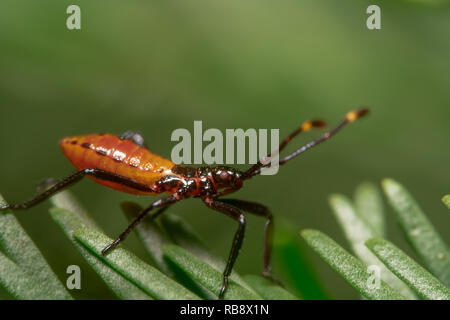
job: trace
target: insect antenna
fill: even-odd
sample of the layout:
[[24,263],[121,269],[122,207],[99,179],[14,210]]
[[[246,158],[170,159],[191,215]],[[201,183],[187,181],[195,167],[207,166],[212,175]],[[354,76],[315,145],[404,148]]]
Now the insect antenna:
[[[306,151],[329,139],[348,124],[353,122],[359,118],[365,115],[369,112],[369,108],[359,108],[361,109],[354,110],[347,113],[345,119],[339,123],[336,127],[314,140],[308,143],[287,156],[280,159],[278,165],[282,165]],[[322,128],[326,126],[326,122],[319,120],[312,121],[305,121],[300,127],[294,131],[282,141],[278,149],[271,153],[268,157],[269,159],[282,151],[291,140],[301,132],[305,132],[313,128]],[[261,169],[270,165],[270,163],[263,164],[260,160],[246,171],[242,174],[242,179],[245,180],[252,178],[252,177],[261,173]]]

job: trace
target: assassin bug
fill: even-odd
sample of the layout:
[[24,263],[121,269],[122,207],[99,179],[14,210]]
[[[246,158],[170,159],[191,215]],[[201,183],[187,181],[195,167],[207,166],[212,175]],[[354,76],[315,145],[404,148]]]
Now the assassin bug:
[[[259,161],[247,170],[242,172],[230,167],[222,166],[191,168],[187,166],[176,165],[171,161],[150,152],[140,134],[129,131],[119,137],[111,134],[96,134],[63,138],[60,145],[65,155],[79,171],[58,182],[31,200],[20,204],[1,205],[0,211],[26,209],[30,208],[69,186],[79,181],[86,176],[103,185],[120,191],[138,195],[155,195],[165,193],[170,194],[153,202],[143,210],[118,238],[102,250],[103,255],[117,246],[140,221],[153,209],[159,209],[150,217],[153,219],[159,216],[171,205],[185,198],[198,197],[211,209],[225,214],[238,222],[238,229],[235,234],[231,249],[223,275],[223,284],[218,298],[223,298],[228,285],[228,280],[242,244],[246,225],[246,218],[243,211],[261,216],[266,218],[264,242],[263,275],[271,280],[271,255],[273,224],[272,214],[266,206],[253,202],[234,199],[222,199],[221,197],[232,193],[240,189],[245,181],[261,173],[262,168],[270,166]],[[283,165],[300,154],[329,139],[345,126],[366,114],[368,108],[361,108],[347,113],[346,118],[333,129],[279,160],[279,165]],[[282,141],[278,149],[273,152],[270,157],[282,151],[291,140],[300,133],[315,128],[322,128],[326,126],[325,121],[316,120],[305,122]]]

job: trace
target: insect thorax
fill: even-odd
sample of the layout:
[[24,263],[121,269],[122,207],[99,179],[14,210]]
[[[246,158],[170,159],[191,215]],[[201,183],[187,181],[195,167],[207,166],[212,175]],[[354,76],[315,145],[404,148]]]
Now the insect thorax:
[[187,166],[176,165],[171,169],[172,174],[165,176],[156,183],[155,187],[159,192],[179,193],[185,197],[194,196],[205,196],[212,195],[221,189],[228,188],[234,188],[241,185],[242,181],[240,178],[242,174],[241,172],[231,167],[222,166],[208,167],[203,167],[195,168]]

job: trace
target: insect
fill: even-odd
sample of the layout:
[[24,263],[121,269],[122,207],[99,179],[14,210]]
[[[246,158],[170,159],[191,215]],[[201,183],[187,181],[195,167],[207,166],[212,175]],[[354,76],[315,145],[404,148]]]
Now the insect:
[[[259,175],[264,168],[270,165],[259,161],[244,172],[230,167],[218,166],[193,168],[188,166],[176,165],[169,160],[150,152],[141,136],[129,130],[120,137],[110,134],[95,134],[63,138],[60,143],[63,152],[78,171],[56,183],[51,187],[27,202],[0,206],[1,211],[9,209],[13,210],[28,209],[87,176],[102,185],[124,192],[137,195],[156,195],[165,193],[167,195],[153,202],[139,214],[131,224],[110,244],[102,250],[102,255],[106,254],[124,240],[134,227],[153,210],[159,209],[149,217],[153,219],[159,216],[171,205],[185,198],[194,197],[200,198],[207,207],[224,214],[236,221],[238,225],[223,275],[223,283],[218,298],[223,298],[228,285],[228,280],[242,244],[246,226],[246,218],[243,212],[251,213],[265,218],[263,269],[263,276],[271,280],[271,257],[273,226],[273,216],[266,206],[253,202],[242,200],[221,198],[240,189],[245,181]],[[329,139],[345,126],[366,114],[368,108],[362,108],[347,113],[345,119],[332,129],[288,155],[279,159],[279,165],[283,165],[297,156]],[[305,121],[305,122],[282,141],[278,149],[272,152],[269,157],[281,152],[295,136],[312,128],[322,128],[327,125],[323,120]]]

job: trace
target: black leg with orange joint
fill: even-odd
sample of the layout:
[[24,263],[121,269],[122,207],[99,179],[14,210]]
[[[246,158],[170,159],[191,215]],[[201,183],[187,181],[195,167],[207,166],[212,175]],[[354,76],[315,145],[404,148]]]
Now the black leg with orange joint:
[[219,299],[223,299],[228,286],[228,279],[231,273],[236,260],[240,249],[242,245],[245,232],[246,224],[246,219],[243,213],[236,207],[232,205],[210,197],[202,198],[202,199],[207,206],[214,210],[225,214],[240,223],[234,237],[231,249],[223,275],[223,282],[222,287],[219,294]]

